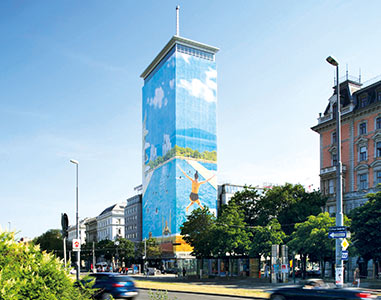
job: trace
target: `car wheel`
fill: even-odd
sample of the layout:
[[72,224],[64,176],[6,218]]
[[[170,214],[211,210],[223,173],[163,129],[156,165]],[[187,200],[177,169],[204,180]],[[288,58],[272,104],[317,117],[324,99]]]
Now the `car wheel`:
[[112,295],[109,293],[103,293],[101,297],[102,300],[108,300],[112,299]]
[[286,298],[284,296],[280,295],[272,295],[270,299],[273,300],[285,300]]

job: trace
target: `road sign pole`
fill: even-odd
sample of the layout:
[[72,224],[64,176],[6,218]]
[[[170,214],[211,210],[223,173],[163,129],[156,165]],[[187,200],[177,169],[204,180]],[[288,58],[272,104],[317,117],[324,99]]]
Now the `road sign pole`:
[[64,259],[64,263],[66,269],[67,263],[66,248],[66,237],[64,237],[63,239],[63,243]]

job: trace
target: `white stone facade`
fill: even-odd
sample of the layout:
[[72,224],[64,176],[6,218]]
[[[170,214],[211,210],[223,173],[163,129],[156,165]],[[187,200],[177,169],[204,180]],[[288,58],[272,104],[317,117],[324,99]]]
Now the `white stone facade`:
[[124,209],[127,203],[119,203],[105,209],[100,215],[96,217],[97,221],[97,241],[108,240],[115,241],[118,237],[125,238],[124,213]]

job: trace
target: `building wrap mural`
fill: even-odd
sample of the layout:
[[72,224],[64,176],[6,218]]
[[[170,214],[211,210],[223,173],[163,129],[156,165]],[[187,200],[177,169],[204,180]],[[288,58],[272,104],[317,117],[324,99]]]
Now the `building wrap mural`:
[[180,234],[180,227],[192,210],[201,207],[208,206],[212,211],[216,211],[217,204],[217,181],[215,176],[217,169],[216,110],[217,95],[216,65],[212,55],[207,56],[197,50],[176,44],[145,79],[143,91],[143,238],[154,237],[172,237]]

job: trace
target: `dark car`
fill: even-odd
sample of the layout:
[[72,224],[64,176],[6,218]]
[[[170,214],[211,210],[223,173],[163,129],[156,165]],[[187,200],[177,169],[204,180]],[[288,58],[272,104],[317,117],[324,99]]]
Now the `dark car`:
[[298,286],[292,286],[279,288],[275,290],[271,293],[270,299],[275,300],[288,300],[290,299],[297,300],[306,299],[304,300],[323,299],[327,300],[364,299],[380,299],[369,291],[363,291],[359,289],[353,288],[338,288],[329,285],[325,283],[321,280],[307,280],[302,284]]
[[132,279],[128,276],[115,273],[95,273],[88,276],[92,279],[93,278],[96,280],[92,286],[93,289],[98,289],[94,296],[95,299],[102,299],[104,300],[113,298],[120,299],[134,299],[138,294],[138,290],[135,285]]

